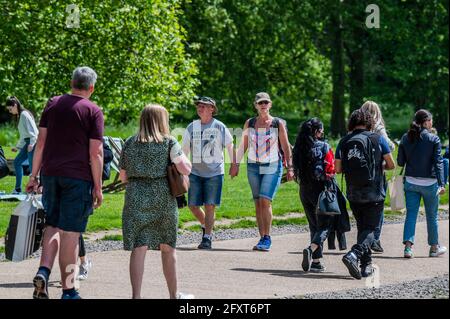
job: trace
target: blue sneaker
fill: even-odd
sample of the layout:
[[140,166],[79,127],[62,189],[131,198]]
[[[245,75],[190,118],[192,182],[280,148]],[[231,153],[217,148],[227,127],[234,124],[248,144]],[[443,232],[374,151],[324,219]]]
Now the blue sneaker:
[[259,247],[259,246],[263,244],[264,237],[261,237],[259,241],[253,248],[253,250],[260,250]]
[[67,293],[63,293],[61,297],[61,299],[82,299],[78,293],[77,291],[76,293],[72,295]]
[[270,251],[271,245],[271,237],[267,235],[266,234],[263,238],[262,243],[259,245],[257,245],[258,250],[263,251]]

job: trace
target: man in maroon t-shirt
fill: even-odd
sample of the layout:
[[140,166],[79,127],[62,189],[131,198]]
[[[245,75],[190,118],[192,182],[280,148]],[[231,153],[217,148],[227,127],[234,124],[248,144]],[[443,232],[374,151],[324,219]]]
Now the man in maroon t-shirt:
[[79,235],[85,231],[89,216],[93,213],[93,208],[99,207],[103,201],[102,188],[103,140],[104,121],[101,109],[89,99],[94,90],[94,86],[97,78],[95,71],[88,67],[79,67],[73,72],[71,93],[51,98],[43,111],[39,125],[39,136],[37,141],[33,163],[33,170],[27,186],[27,192],[36,191],[39,184],[39,174],[42,178],[43,194],[42,200],[46,214],[46,225],[43,241],[43,246],[39,269],[33,281],[35,289],[33,295],[34,299],[48,299],[48,280],[56,255],[59,250],[59,261],[63,291],[62,299],[81,299],[74,288],[75,274],[77,263]]

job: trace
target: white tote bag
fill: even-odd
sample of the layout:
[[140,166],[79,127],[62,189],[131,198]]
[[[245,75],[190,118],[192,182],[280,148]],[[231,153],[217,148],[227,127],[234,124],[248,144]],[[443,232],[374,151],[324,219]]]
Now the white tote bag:
[[394,211],[398,211],[403,209],[406,207],[405,202],[404,184],[403,167],[399,175],[394,175],[390,181],[388,187],[389,187],[390,201],[391,210]]
[[41,201],[41,195],[28,195],[26,199],[17,206],[11,216],[8,228],[6,232],[5,241],[5,252],[6,258],[12,261],[21,261],[29,257],[34,251],[35,245],[36,227],[39,217],[38,210],[43,209]]

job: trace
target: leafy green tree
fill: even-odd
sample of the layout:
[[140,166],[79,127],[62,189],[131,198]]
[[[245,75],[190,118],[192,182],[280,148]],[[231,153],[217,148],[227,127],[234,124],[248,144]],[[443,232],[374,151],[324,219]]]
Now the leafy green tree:
[[115,123],[129,122],[135,119],[144,105],[150,102],[161,103],[171,110],[182,108],[192,98],[197,82],[195,78],[197,71],[194,60],[184,51],[185,32],[179,24],[178,19],[181,12],[178,0],[137,0],[132,2],[115,0],[95,1],[80,0],[76,2],[79,13],[79,20],[76,12],[70,6],[74,1],[40,0],[8,1],[0,0],[0,31],[3,35],[0,39],[0,98],[13,94],[21,98],[24,104],[39,112],[49,96],[60,94],[68,91],[71,73],[76,66],[87,65],[95,69],[99,75],[95,93],[92,98],[104,109],[107,119]]
[[200,81],[199,93],[213,96],[220,100],[223,108],[227,110],[236,110],[247,115],[255,113],[252,104],[255,93],[266,90],[274,99],[274,112],[297,112],[302,115],[318,115],[329,116],[331,87],[329,78],[330,66],[328,59],[319,53],[313,42],[309,28],[320,28],[320,23],[307,18],[313,9],[309,2],[295,0],[284,2],[268,0],[245,1],[241,0],[193,0],[184,2],[183,24],[188,32],[187,47],[192,56],[196,57],[199,69]]
[[[369,57],[366,61],[368,96],[373,96],[383,102],[388,104],[390,109],[410,107],[415,110],[422,108],[429,109],[434,115],[434,122],[440,133],[444,133],[448,128],[448,111],[449,97],[448,93],[449,79],[448,61],[449,51],[448,24],[448,14],[449,4],[448,0],[427,0],[393,1],[384,0],[378,2],[381,14],[381,30],[374,30],[369,33],[368,50]],[[408,123],[412,119],[407,119]]]

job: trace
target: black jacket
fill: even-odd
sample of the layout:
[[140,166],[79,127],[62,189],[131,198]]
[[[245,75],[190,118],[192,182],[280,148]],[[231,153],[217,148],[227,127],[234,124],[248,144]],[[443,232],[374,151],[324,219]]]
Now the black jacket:
[[406,134],[403,135],[399,147],[397,158],[397,162],[399,166],[406,166],[405,176],[429,178],[437,178],[438,185],[444,187],[444,178],[443,161],[441,153],[441,143],[439,137],[431,133],[427,129],[422,128],[419,139],[413,143],[409,141]]

